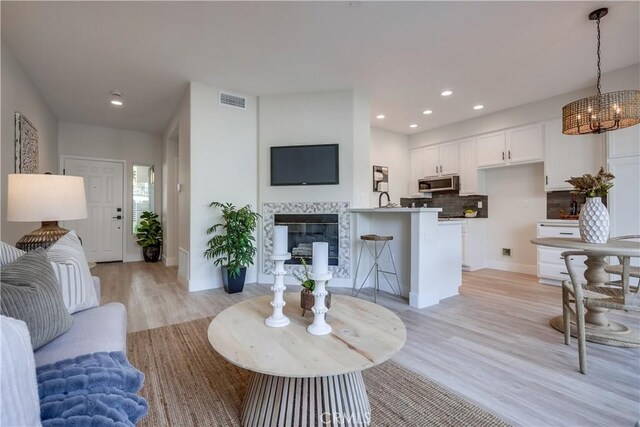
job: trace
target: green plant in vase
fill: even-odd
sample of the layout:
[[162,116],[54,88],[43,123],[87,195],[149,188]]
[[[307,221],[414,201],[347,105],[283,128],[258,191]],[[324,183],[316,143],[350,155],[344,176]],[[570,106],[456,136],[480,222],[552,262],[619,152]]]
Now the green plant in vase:
[[156,262],[159,260],[163,238],[162,227],[161,223],[158,219],[158,214],[148,211],[144,211],[140,217],[141,220],[136,230],[137,244],[143,248],[143,257],[146,262]]
[[[302,316],[304,316],[307,310],[311,310],[315,302],[315,298],[313,292],[315,289],[315,281],[309,277],[310,270],[305,258],[300,258],[301,265],[303,266],[303,271],[300,273],[293,270],[292,274],[303,288],[301,294],[300,305],[302,309]],[[325,299],[325,304],[328,309],[331,305],[331,292],[328,293]]]

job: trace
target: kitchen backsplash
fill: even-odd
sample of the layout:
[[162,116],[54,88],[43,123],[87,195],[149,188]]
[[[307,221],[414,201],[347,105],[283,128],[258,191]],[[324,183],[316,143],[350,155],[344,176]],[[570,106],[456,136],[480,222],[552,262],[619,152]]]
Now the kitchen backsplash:
[[[459,194],[441,193],[433,193],[431,198],[401,198],[400,203],[402,207],[411,207],[414,202],[416,207],[422,207],[426,202],[428,207],[439,207],[444,209],[439,216],[454,217],[460,217],[464,215],[464,211],[468,209],[476,210],[478,213],[477,218],[488,218],[488,196],[477,195],[471,196],[460,196]],[[478,208],[478,202],[482,202],[482,208]]]
[[[570,206],[573,194],[569,191],[547,192],[547,219],[561,219],[561,210],[568,215],[570,212]],[[576,199],[578,206],[578,213],[581,207],[586,201],[586,197],[583,195],[576,195]],[[607,199],[606,196],[601,199],[606,206],[607,203]]]

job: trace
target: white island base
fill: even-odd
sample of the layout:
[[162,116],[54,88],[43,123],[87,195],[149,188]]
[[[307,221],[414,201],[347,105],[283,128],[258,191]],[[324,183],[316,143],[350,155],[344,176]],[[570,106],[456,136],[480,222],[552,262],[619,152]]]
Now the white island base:
[[[461,269],[462,259],[461,233],[462,221],[438,221],[438,214],[442,208],[379,208],[377,209],[351,209],[355,234],[356,257],[360,251],[360,236],[366,234],[390,235],[394,237],[391,246],[404,296],[408,296],[410,305],[416,308],[422,308],[437,304],[444,299],[458,294],[462,279]],[[371,267],[370,258],[365,250],[358,275],[358,287]],[[380,289],[385,290],[386,280],[380,278]],[[371,275],[369,281],[374,282]]]

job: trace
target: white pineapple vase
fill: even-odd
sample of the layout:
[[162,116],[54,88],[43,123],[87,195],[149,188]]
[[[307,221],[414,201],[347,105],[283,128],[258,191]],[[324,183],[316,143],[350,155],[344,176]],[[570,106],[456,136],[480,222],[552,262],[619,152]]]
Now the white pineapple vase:
[[579,217],[579,230],[582,241],[589,243],[605,243],[609,240],[610,224],[610,219],[608,211],[606,207],[602,202],[601,197],[587,197],[586,202],[581,209]]

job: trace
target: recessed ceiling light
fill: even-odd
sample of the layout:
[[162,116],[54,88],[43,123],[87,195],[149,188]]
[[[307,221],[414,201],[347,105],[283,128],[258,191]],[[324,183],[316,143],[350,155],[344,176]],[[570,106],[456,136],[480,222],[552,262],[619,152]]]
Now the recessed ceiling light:
[[484,108],[484,105],[483,105],[479,104],[481,105],[476,105],[472,108],[475,110],[480,110]]
[[450,90],[446,90],[442,92],[441,91],[441,96],[448,96],[452,95],[453,92]]
[[429,109],[423,111],[424,116],[425,115],[429,115],[433,113],[433,111],[431,110],[427,110]]
[[113,105],[118,106],[123,106],[122,95],[121,93],[116,91],[112,91],[111,94],[111,99],[110,103]]
[[378,119],[384,119],[385,117],[385,115],[383,114],[379,114],[375,117]]
[[413,123],[408,126],[411,128],[417,128],[418,126],[417,124]]

